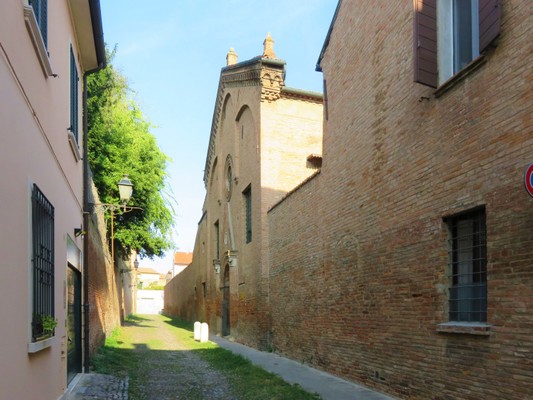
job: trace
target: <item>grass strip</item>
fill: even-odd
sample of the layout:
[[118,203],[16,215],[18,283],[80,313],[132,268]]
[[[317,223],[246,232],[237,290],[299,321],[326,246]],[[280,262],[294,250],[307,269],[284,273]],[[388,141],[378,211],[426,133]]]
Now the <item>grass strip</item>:
[[194,340],[193,329],[193,324],[176,318],[163,317],[167,323],[175,328],[176,337],[186,346],[197,354],[214,368],[226,376],[237,398],[243,400],[315,400],[321,398],[316,394],[311,394],[302,389],[299,385],[292,385],[286,382],[278,376],[252,364],[249,360],[220,347],[213,342],[201,343]]

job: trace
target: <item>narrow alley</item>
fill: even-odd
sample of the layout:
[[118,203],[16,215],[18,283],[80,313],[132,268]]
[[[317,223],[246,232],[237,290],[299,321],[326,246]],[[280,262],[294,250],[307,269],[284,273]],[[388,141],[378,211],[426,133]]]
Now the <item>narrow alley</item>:
[[[189,400],[212,399],[352,399],[385,400],[389,397],[271,353],[262,352],[216,337],[210,337],[215,343],[201,344],[193,341],[193,332],[182,327],[180,322],[160,315],[145,315],[131,319],[114,335],[94,361],[97,373],[81,374],[62,400],[126,399],[185,399]],[[242,356],[261,368],[257,368],[239,356]],[[226,349],[237,355],[233,356]],[[281,376],[283,380],[271,373]]]
[[119,398],[128,399],[123,388],[129,389],[132,398],[145,399],[232,399],[231,391],[226,380],[222,374],[216,371],[176,338],[176,328],[168,324],[169,319],[156,315],[149,315],[125,324],[117,341],[117,351],[125,354],[120,356],[120,360],[126,361],[117,372],[124,375],[122,384],[109,384],[110,380],[96,375],[96,381],[78,384],[76,389],[69,399]]

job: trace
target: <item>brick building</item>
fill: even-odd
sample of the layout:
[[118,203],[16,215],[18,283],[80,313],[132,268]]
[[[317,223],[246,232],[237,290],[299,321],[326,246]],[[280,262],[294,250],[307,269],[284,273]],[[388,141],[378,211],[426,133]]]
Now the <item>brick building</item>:
[[200,319],[209,323],[213,332],[233,336],[239,341],[264,348],[268,341],[269,322],[268,317],[268,233],[267,210],[288,192],[315,172],[313,164],[321,153],[322,141],[322,94],[285,87],[285,62],[275,56],[272,39],[269,34],[264,43],[263,55],[239,63],[233,49],[227,54],[227,66],[222,68],[206,161],[204,180],[207,191],[201,220],[199,225],[192,263],[166,286],[165,301],[165,312],[191,319]]
[[524,170],[533,160],[533,15],[530,0],[477,0],[458,2],[444,0],[358,1],[340,1],[318,63],[327,88],[322,171],[270,209],[268,214],[270,243],[269,304],[273,349],[288,356],[402,398],[419,399],[520,399],[533,398],[533,200],[524,189]]

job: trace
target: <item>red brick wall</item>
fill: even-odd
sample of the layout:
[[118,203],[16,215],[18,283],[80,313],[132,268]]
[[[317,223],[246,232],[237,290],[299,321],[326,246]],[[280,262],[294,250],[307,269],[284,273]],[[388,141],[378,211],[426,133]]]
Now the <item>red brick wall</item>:
[[[194,321],[207,322],[210,327],[210,331],[214,332],[213,329],[216,325],[216,320],[217,316],[211,312],[212,308],[208,302],[208,298],[212,296],[212,291],[216,290],[216,286],[212,283],[212,271],[207,270],[206,265],[207,259],[205,238],[202,233],[205,232],[206,220],[204,215],[199,225],[192,263],[181,272],[174,277],[164,288],[164,311],[166,315],[177,317],[187,321]],[[204,281],[207,292],[204,298],[203,285]]]
[[[88,266],[89,270],[89,332],[90,354],[92,355],[99,347],[103,345],[106,338],[116,327],[120,326],[120,291],[117,286],[116,275],[112,265],[111,258],[105,238],[106,236],[105,225],[102,214],[93,214],[90,220],[89,234],[86,238],[89,242]],[[95,191],[92,195],[96,196]]]
[[[413,83],[412,0],[392,2],[343,2],[322,63],[328,91],[329,119],[325,122],[323,172],[270,211],[270,302],[274,348],[284,354],[355,381],[361,382],[402,398],[423,399],[526,399],[533,395],[533,338],[533,200],[523,190],[523,168],[533,160],[533,83],[531,41],[533,31],[529,1],[502,1],[502,31],[498,46],[486,54],[486,63],[437,99],[432,89]],[[437,333],[437,325],[447,321],[447,230],[442,218],[483,204],[486,210],[488,258],[488,323],[492,325],[489,336]]]

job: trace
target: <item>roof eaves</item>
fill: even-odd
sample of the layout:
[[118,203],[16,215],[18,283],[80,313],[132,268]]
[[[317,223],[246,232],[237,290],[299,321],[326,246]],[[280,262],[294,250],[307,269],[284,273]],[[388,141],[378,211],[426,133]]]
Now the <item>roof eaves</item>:
[[316,65],[316,71],[321,72],[322,72],[321,66],[320,64],[329,44],[330,38],[332,33],[333,27],[336,21],[341,4],[343,0],[339,0],[331,23],[326,36],[325,40]]
[[96,53],[98,68],[100,69],[105,67],[107,63],[106,58],[105,46],[103,30],[102,19],[100,4],[100,0],[89,0],[89,4],[90,10],[92,27]]
[[286,94],[292,96],[304,98],[321,102],[323,101],[323,94],[319,92],[309,91],[285,86],[281,90],[282,94]]

